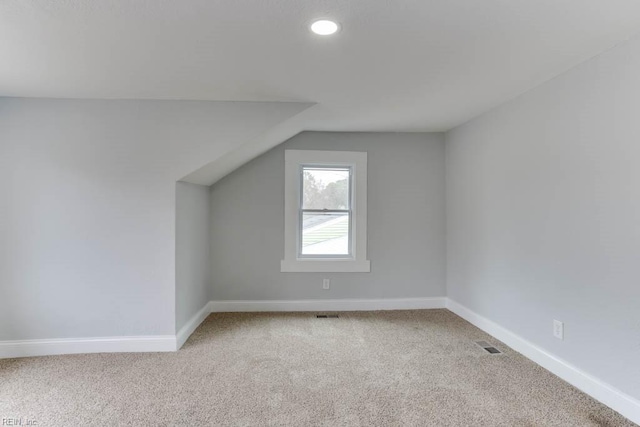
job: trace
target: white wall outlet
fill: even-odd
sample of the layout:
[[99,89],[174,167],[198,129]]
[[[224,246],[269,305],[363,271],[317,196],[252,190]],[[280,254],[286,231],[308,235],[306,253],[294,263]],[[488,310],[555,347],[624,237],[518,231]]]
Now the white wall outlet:
[[325,290],[329,290],[330,288],[330,279],[323,279],[323,289]]
[[553,333],[556,338],[563,340],[564,334],[564,323],[560,321],[556,320],[554,320],[553,327]]

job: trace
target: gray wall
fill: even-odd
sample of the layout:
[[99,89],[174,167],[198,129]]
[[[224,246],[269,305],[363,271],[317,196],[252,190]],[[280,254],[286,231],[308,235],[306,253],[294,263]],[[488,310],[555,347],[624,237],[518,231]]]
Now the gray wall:
[[176,331],[180,330],[210,299],[211,278],[210,257],[210,187],[182,182],[176,182]]
[[300,108],[281,103],[240,103],[149,101],[91,101],[0,98],[0,270],[0,340],[109,336],[173,334],[175,329],[175,184],[180,178],[264,131]]
[[[584,64],[503,106],[447,134],[448,293],[451,298],[576,366],[635,397],[640,398],[640,41],[636,38]],[[552,336],[552,319],[565,321],[565,341],[560,341]]]
[[[237,170],[212,186],[212,266],[213,300],[234,299],[257,300],[283,299],[432,297],[445,295],[445,219],[444,178],[444,139],[442,134],[398,133],[341,133],[305,132],[282,144]],[[280,273],[280,264],[284,248],[284,149],[368,151],[368,253],[371,264],[371,273]],[[331,290],[322,290],[322,278],[332,278]]]

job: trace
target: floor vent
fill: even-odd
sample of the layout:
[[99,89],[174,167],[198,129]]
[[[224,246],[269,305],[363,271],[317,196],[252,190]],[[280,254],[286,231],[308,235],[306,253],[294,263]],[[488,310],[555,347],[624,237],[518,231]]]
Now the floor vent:
[[338,318],[340,317],[336,314],[332,314],[326,315],[327,314],[323,315],[316,315],[316,318]]
[[491,354],[501,354],[502,352],[492,345],[486,341],[476,341],[475,343],[482,348],[487,352]]

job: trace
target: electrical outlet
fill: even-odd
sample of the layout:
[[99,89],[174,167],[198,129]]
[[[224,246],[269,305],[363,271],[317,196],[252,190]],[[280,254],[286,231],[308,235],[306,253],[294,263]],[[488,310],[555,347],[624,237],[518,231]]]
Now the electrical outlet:
[[560,321],[556,320],[554,320],[553,327],[553,333],[556,338],[563,340],[564,334],[564,323]]
[[323,279],[323,289],[325,290],[329,290],[330,288],[330,279]]

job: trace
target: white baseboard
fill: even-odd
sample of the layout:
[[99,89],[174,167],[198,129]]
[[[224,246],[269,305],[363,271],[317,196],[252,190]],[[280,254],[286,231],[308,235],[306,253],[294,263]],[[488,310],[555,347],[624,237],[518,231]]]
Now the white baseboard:
[[498,324],[476,313],[464,306],[448,298],[447,308],[451,311],[509,346],[533,361],[597,400],[608,406],[634,422],[640,424],[640,401],[615,388],[603,381],[583,371],[564,360],[557,357]]
[[607,384],[537,346],[498,324],[445,297],[428,298],[372,299],[283,300],[237,300],[211,301],[195,314],[180,330],[176,335],[108,337],[6,341],[0,341],[0,358],[9,358],[82,353],[151,352],[169,352],[178,350],[211,312],[344,311],[427,309],[446,308],[508,345],[512,348],[579,389],[640,425],[640,401]]
[[307,311],[363,311],[417,309],[446,308],[446,297],[432,297],[430,298],[410,298],[388,299],[335,299],[301,300],[226,300],[210,301],[208,305],[210,312],[284,312]]
[[197,328],[206,318],[211,312],[210,307],[210,303],[206,303],[204,307],[197,312],[178,332],[176,336],[176,342],[177,347],[178,351],[184,344],[191,335]]
[[429,309],[446,307],[446,297],[429,298],[371,299],[290,300],[240,300],[210,301],[190,319],[188,323],[181,328],[176,335],[107,337],[87,338],[52,339],[0,341],[0,358],[9,358],[86,353],[147,352],[171,352],[181,348],[189,337],[211,312],[319,311],[352,311],[375,310]]
[[105,353],[128,352],[168,352],[176,350],[176,337],[172,335],[164,336],[134,336],[112,337],[82,338],[25,340],[5,341],[0,341],[0,358],[10,358],[83,353]]
[[177,350],[181,348],[189,337],[206,318],[210,313],[221,312],[283,312],[306,311],[353,311],[376,310],[423,309],[446,308],[446,298],[441,296],[436,298],[375,299],[364,300],[360,299],[299,300],[225,300],[211,301],[191,318],[187,324],[181,328],[176,337]]

